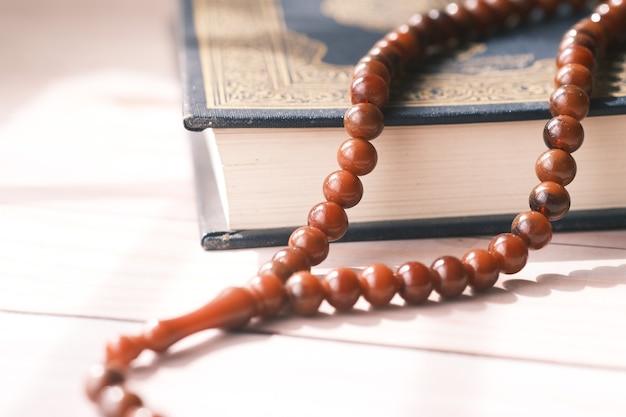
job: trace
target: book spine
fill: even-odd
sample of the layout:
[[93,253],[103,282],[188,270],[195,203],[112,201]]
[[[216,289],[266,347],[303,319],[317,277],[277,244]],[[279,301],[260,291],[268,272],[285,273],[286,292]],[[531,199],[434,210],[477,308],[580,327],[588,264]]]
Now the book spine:
[[[508,232],[515,214],[447,218],[372,222],[351,224],[347,234],[338,242],[396,240],[426,238],[439,238],[461,236],[472,236],[491,235],[499,233]],[[233,231],[214,231],[205,230],[201,243],[203,248],[208,251],[219,250],[240,249],[258,247],[286,246],[290,235],[296,226],[282,228]],[[553,223],[553,231],[557,232],[574,231],[626,229],[626,208],[572,211],[563,219]]]

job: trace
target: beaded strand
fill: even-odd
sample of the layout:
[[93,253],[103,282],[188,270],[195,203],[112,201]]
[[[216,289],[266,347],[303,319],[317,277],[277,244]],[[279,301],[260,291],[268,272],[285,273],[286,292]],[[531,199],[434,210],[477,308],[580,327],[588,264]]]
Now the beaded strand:
[[[512,222],[510,232],[496,235],[485,248],[470,249],[460,258],[445,256],[435,259],[430,266],[412,260],[394,268],[375,262],[359,272],[347,267],[334,268],[321,279],[311,273],[311,267],[322,263],[328,255],[331,242],[340,239],[349,228],[346,210],[358,204],[363,194],[363,187],[360,177],[371,173],[377,164],[377,152],[371,142],[382,133],[384,126],[382,109],[388,101],[391,84],[409,65],[427,54],[430,49],[447,46],[458,40],[485,35],[492,31],[526,21],[538,10],[546,16],[556,15],[560,0],[465,0],[463,4],[452,3],[442,9],[412,16],[407,23],[385,34],[354,67],[350,90],[351,107],[345,113],[344,126],[349,138],[339,146],[337,154],[339,168],[323,181],[324,200],[311,208],[306,225],[295,230],[289,238],[287,247],[277,251],[245,286],[227,288],[208,304],[184,316],[149,323],[147,329],[138,335],[117,337],[106,346],[104,363],[92,367],[86,380],[86,393],[105,417],[161,417],[144,406],[140,398],[124,386],[125,374],[133,361],[146,349],[161,353],[183,338],[208,328],[237,328],[245,325],[254,317],[271,317],[286,308],[299,315],[315,315],[324,299],[338,311],[350,310],[361,296],[375,307],[386,306],[397,293],[409,304],[418,304],[426,300],[434,290],[444,299],[457,298],[468,286],[477,292],[492,288],[500,274],[518,273],[526,264],[530,250],[540,249],[550,242],[552,235],[551,221],[564,217],[570,208],[570,197],[565,187],[575,178],[576,164],[571,154],[583,144],[584,132],[580,121],[588,114],[593,83],[592,74],[604,52],[622,39],[626,25],[626,0],[610,0],[595,7],[591,15],[581,20],[563,35],[556,56],[555,88],[548,101],[552,117],[544,127],[543,138],[548,150],[541,154],[534,165],[539,182],[529,194],[529,210],[518,214]],[[580,9],[584,5],[582,0],[569,0],[572,9]]]

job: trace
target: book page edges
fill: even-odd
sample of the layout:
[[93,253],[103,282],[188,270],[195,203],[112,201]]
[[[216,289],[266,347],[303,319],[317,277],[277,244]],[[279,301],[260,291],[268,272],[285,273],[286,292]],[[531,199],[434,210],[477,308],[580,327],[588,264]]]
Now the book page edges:
[[[375,172],[362,178],[366,190],[361,205],[347,211],[352,222],[484,215],[517,212],[527,209],[527,195],[538,181],[533,175],[533,162],[546,149],[541,137],[544,121],[513,122],[444,126],[390,127],[374,143],[379,151],[379,163]],[[346,137],[341,129],[214,129],[215,143],[223,157],[224,183],[231,210],[231,229],[270,228],[305,222],[308,209],[322,199],[321,184],[326,175],[338,168],[335,161],[336,149]],[[599,208],[626,207],[626,190],[623,180],[623,167],[616,158],[626,152],[626,146],[616,133],[625,116],[605,116],[586,119],[587,143],[573,156],[579,161],[580,173],[568,189],[572,195],[572,209],[584,210]],[[279,185],[271,178],[281,178]]]

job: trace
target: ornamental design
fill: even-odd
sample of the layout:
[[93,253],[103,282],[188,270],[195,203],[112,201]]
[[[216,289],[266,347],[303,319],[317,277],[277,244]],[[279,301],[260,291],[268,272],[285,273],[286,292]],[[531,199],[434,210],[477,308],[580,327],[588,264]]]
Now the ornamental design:
[[[280,0],[193,0],[194,18],[208,108],[243,109],[344,109],[349,101],[347,91],[352,65],[337,65],[324,62],[328,47],[324,42],[288,28]],[[482,55],[486,48],[485,43],[475,43],[452,51],[446,56],[436,56],[418,68],[417,72],[405,77],[393,91],[390,106],[444,106],[532,102],[544,101],[553,89],[554,58],[539,59],[527,50],[510,54]],[[342,25],[384,32],[407,20],[412,13],[442,6],[446,1],[430,0],[412,0],[398,3],[402,6],[388,7],[388,0],[322,0],[319,7],[320,13]],[[613,76],[598,77],[603,81],[597,85],[596,91],[614,96],[626,96],[626,85],[615,78],[617,74],[623,80],[626,73],[623,63],[613,70]]]

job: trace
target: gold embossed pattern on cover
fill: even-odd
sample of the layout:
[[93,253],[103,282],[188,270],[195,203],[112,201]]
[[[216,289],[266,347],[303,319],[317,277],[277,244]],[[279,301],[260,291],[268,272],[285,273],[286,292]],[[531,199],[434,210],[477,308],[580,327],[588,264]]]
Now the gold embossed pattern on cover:
[[[349,104],[347,90],[352,66],[327,64],[323,60],[328,47],[322,42],[287,28],[280,2],[272,0],[193,0],[194,18],[205,89],[207,107],[218,109],[343,109]],[[482,55],[486,48],[485,43],[470,43],[426,63],[420,68],[418,74],[411,74],[402,81],[401,87],[393,90],[389,106],[448,106],[542,102],[552,89],[554,72],[553,58],[538,59],[529,51],[506,55]],[[381,31],[390,29],[407,20],[410,14],[441,6],[442,2],[437,0],[416,0],[401,2],[401,7],[388,7],[388,1],[376,0],[323,0],[320,12],[343,25]],[[596,91],[603,95],[626,96],[626,85],[613,83],[614,78],[600,76]],[[612,69],[615,73],[626,73],[622,65]]]

